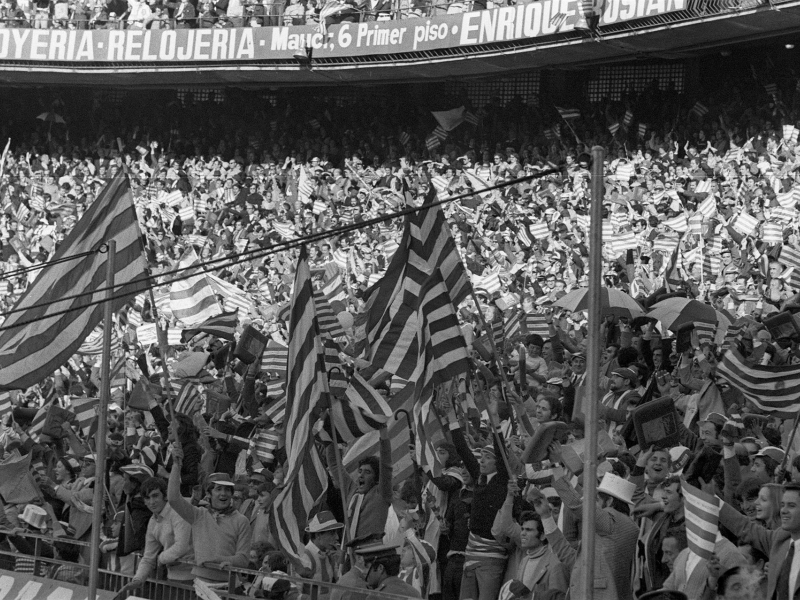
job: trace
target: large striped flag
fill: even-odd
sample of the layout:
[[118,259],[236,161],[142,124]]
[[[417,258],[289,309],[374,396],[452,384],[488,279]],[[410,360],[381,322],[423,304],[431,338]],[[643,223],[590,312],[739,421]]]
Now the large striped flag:
[[719,518],[720,504],[718,498],[689,484],[681,478],[681,488],[684,501],[686,529],[689,550],[703,559],[710,560],[714,553],[719,527]]
[[[0,334],[0,389],[26,389],[52,373],[69,359],[89,334],[102,320],[105,292],[94,291],[106,287],[105,277],[107,253],[99,252],[105,241],[116,240],[114,300],[111,305],[116,312],[135,295],[146,288],[143,246],[127,177],[121,174],[108,184],[55,253],[53,260],[89,253],[81,258],[45,267],[16,303],[15,308],[26,308],[20,312],[10,314],[3,324],[3,330]],[[76,294],[87,294],[73,299]]]
[[[199,274],[172,283],[170,289],[170,307],[174,317],[186,325],[193,326],[199,325],[210,318],[218,315],[222,312],[213,289],[204,274]],[[181,259],[179,264],[180,268],[186,268],[200,263],[194,248],[190,248]],[[182,276],[187,276],[188,271],[181,271]]]
[[332,402],[331,413],[338,434],[341,440],[348,443],[372,431],[376,431],[392,417],[392,410],[387,400],[382,397],[361,375],[355,372],[342,399]]
[[734,387],[740,390],[744,396],[762,410],[781,418],[795,417],[800,411],[800,403],[796,401],[800,393],[800,365],[774,366],[749,365],[736,349],[732,348],[726,352],[718,366],[718,375],[724,378]]
[[225,340],[231,341],[235,341],[235,334],[237,323],[237,311],[230,311],[210,318],[200,324],[195,328],[183,330],[181,334],[181,343],[186,343],[200,333],[206,333]]
[[[441,207],[435,206],[407,216],[400,247],[394,255],[385,275],[376,285],[367,291],[367,338],[371,365],[408,380],[416,367],[418,353],[416,312],[422,288],[435,269],[439,268],[453,306],[458,306],[470,293],[470,281],[447,225]],[[435,189],[431,187],[424,203],[431,203],[435,196]]]
[[[409,453],[410,436],[406,419],[402,417],[390,419],[387,425],[391,448],[394,481],[403,481],[413,474],[414,468]],[[374,456],[379,444],[380,435],[378,431],[372,431],[355,440],[343,457],[343,464],[347,472],[354,476],[360,462],[365,457]],[[413,400],[414,385],[403,382],[403,384],[394,389],[388,401],[391,412],[395,413],[400,409],[412,410],[411,404]]]
[[310,561],[304,549],[303,536],[309,513],[327,491],[327,474],[314,444],[312,428],[321,404],[327,401],[326,378],[324,374],[324,363],[319,324],[316,315],[306,247],[302,245],[297,265],[290,321],[290,329],[287,398],[285,426],[285,444],[287,456],[284,486],[270,508],[270,530],[283,550],[310,568]]
[[432,437],[442,430],[432,405],[434,388],[468,371],[469,359],[465,341],[461,331],[455,311],[440,271],[437,268],[422,288],[418,311],[420,350],[416,368],[411,380],[415,383],[413,418],[416,431],[416,458],[419,466],[433,470],[436,475],[441,467],[436,461]]

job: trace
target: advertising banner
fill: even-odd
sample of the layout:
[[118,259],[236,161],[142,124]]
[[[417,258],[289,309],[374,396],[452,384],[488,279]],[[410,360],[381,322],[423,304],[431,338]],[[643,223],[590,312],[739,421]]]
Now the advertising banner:
[[[427,18],[412,18],[380,22],[346,23],[329,27],[324,35],[317,25],[284,27],[153,30],[90,30],[0,29],[0,60],[27,61],[45,61],[59,63],[138,63],[149,66],[167,66],[171,63],[252,62],[271,60],[291,60],[297,51],[311,48],[314,58],[334,58],[399,54],[468,47],[548,36],[573,31],[581,4],[575,0],[542,0],[507,7]],[[687,0],[603,0],[600,26],[645,18],[685,9]]]

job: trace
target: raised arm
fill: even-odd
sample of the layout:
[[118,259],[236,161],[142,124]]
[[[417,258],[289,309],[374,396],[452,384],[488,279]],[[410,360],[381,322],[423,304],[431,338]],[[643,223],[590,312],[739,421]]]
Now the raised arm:
[[176,513],[191,525],[195,520],[195,509],[187,500],[183,498],[180,492],[181,480],[181,468],[183,461],[183,451],[180,443],[174,442],[172,446],[172,456],[173,462],[168,483],[167,498],[170,505]]
[[508,485],[508,492],[504,503],[497,513],[491,530],[492,534],[498,542],[504,543],[509,539],[515,546],[520,547],[520,526],[513,519],[513,510],[515,495],[519,490],[516,482],[512,480]]

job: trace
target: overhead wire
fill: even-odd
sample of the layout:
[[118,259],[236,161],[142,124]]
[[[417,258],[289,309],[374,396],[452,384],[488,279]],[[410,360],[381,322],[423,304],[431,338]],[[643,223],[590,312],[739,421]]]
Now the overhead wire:
[[[100,287],[94,290],[61,297],[57,300],[40,303],[25,307],[16,307],[0,314],[0,318],[35,308],[40,308],[128,286],[153,282],[157,282],[142,289],[85,303],[58,311],[48,312],[47,317],[58,316],[115,300],[132,296],[157,286],[167,285],[214,271],[222,270],[235,265],[245,260],[251,260],[283,252],[300,246],[365,228],[424,210],[473,196],[501,189],[561,172],[561,166],[480,189],[416,206],[411,206],[402,210],[325,231],[316,232],[260,248],[175,269],[165,274],[151,275],[109,286]],[[41,320],[41,317],[0,326],[0,331],[22,327]],[[188,271],[185,275],[168,279],[171,275]],[[61,257],[65,260],[70,257]],[[46,266],[54,263],[45,263]]]

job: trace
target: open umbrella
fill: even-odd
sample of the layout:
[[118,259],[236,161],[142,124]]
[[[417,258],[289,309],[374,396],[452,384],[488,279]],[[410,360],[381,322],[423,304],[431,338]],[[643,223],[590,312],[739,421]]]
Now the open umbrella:
[[693,299],[674,297],[656,303],[646,315],[661,322],[662,326],[672,331],[676,331],[683,325],[689,323],[706,323],[715,325],[723,319],[730,324],[730,320],[721,315],[710,305]]
[[[644,310],[638,302],[623,291],[603,287],[601,291],[601,314],[626,317],[631,319],[644,315]],[[581,288],[568,293],[553,303],[553,307],[559,307],[574,312],[589,310],[588,288]]]
[[52,112],[44,112],[36,117],[36,118],[45,122],[60,124],[66,124],[66,123],[62,116],[56,113]]

